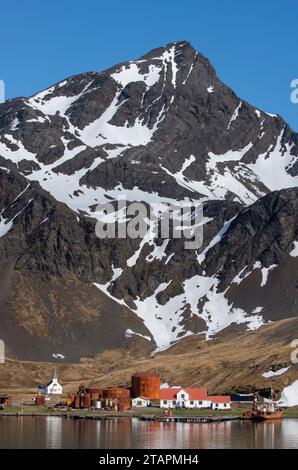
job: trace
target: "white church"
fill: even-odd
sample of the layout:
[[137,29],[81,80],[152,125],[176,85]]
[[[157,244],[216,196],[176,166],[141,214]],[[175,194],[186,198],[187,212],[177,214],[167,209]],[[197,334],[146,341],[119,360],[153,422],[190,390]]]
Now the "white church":
[[38,393],[42,394],[51,395],[60,395],[63,393],[63,389],[62,385],[58,382],[56,369],[53,369],[53,373],[52,378],[46,385],[39,385],[38,388]]

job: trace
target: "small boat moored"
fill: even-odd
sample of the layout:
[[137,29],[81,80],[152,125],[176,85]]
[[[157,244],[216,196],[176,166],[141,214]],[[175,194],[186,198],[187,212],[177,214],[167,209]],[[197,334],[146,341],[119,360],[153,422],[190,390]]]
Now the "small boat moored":
[[275,419],[281,419],[283,416],[283,411],[272,401],[267,402],[255,402],[253,405],[252,410],[248,411],[243,414],[243,418],[258,421],[270,420]]

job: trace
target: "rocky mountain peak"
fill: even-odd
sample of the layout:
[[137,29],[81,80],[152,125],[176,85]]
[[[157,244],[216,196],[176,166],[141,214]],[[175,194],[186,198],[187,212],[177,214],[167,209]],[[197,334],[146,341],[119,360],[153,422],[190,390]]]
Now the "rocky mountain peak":
[[[117,315],[121,316],[121,332],[124,346],[134,334],[151,349],[163,349],[189,334],[202,333],[208,338],[235,324],[254,329],[270,319],[280,318],[278,308],[285,316],[293,316],[296,295],[297,231],[295,223],[297,196],[298,159],[297,134],[279,117],[253,107],[239,97],[219,79],[209,61],[184,40],[152,50],[138,59],[118,64],[102,72],[89,72],[68,78],[30,97],[15,99],[0,105],[0,249],[3,271],[10,270],[3,287],[3,313],[11,318],[6,334],[14,336],[14,330],[39,337],[53,329],[52,314],[60,327],[64,315],[70,325],[71,339],[65,330],[59,341],[68,345],[68,355],[76,341],[84,345],[84,351],[90,351],[81,336],[80,327],[88,335],[105,313],[88,302],[91,295],[100,302],[105,298],[110,320],[117,330]],[[204,229],[203,246],[196,250],[186,250],[182,240],[155,238],[150,226],[144,239],[96,239],[95,224],[101,216],[95,209],[99,203],[117,202],[119,196],[130,202],[157,203],[159,207],[189,201],[202,204],[204,209]],[[20,297],[15,305],[11,297],[11,290],[25,286],[26,278],[40,319],[39,327],[32,332]],[[270,301],[271,293],[280,286],[280,277],[287,280],[288,302]],[[73,288],[83,292],[84,302],[75,297],[75,308],[71,301]],[[96,352],[96,338],[103,340],[98,327],[92,337],[92,350]],[[65,279],[64,289],[68,291],[66,307],[60,288],[60,279]],[[76,318],[66,313],[74,307]]]
[[146,60],[162,58],[166,52],[168,54],[173,53],[176,59],[177,60],[183,58],[188,61],[195,57],[197,53],[191,44],[191,43],[185,40],[181,40],[183,41],[178,41],[169,43],[164,46],[159,47],[153,49],[147,53],[141,56],[139,60]]

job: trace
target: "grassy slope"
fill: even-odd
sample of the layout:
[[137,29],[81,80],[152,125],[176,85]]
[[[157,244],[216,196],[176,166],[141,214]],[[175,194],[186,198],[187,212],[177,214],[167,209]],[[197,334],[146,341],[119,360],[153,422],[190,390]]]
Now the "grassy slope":
[[[83,358],[78,364],[62,364],[57,366],[59,378],[66,392],[75,391],[80,383],[104,386],[122,385],[129,386],[131,375],[137,371],[156,372],[160,374],[162,382],[167,382],[172,385],[195,386],[207,386],[209,394],[229,392],[235,389],[246,391],[260,388],[273,387],[278,392],[298,378],[298,366],[292,364],[290,358],[292,350],[290,344],[292,340],[298,338],[298,318],[271,323],[253,332],[242,331],[238,328],[230,329],[214,340],[206,342],[198,336],[190,337],[178,343],[167,351],[157,354],[153,357],[148,357],[136,346],[134,350],[119,350],[109,351],[99,354],[94,358]],[[51,374],[52,364],[7,360],[6,364],[0,364],[0,391],[35,393],[37,384],[47,381]],[[263,379],[262,373],[270,370],[272,366],[280,367],[286,365],[291,366],[287,373],[270,379]]]

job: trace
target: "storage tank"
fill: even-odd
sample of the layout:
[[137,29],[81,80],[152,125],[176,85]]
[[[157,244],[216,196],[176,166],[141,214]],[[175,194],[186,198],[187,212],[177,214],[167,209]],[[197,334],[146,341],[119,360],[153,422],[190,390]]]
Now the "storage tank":
[[79,395],[80,399],[80,408],[84,408],[84,404],[85,396],[86,395],[83,394]]
[[86,388],[86,393],[90,394],[91,398],[91,400],[99,400],[97,399],[101,398],[102,390],[102,388],[94,387],[90,387]]
[[76,395],[74,401],[74,408],[76,409],[80,409],[80,401],[81,401],[80,399],[80,395]]
[[111,400],[121,398],[130,398],[131,394],[129,389],[123,388],[110,387],[108,388],[103,390],[102,393],[102,398]]
[[151,400],[160,400],[160,376],[157,374],[153,374],[139,373],[132,376],[132,398],[143,397],[149,398]]
[[103,409],[107,409],[108,407],[108,399],[102,399],[101,402],[101,406]]
[[35,404],[36,406],[40,406],[45,405],[45,395],[43,394],[38,394],[35,399]]
[[102,408],[101,403],[101,401],[97,400],[96,401],[95,399],[94,404],[95,409],[101,409]]
[[127,411],[131,409],[131,399],[129,398],[121,398],[117,400],[118,402],[118,411]]
[[91,404],[91,398],[90,394],[86,394],[84,395],[83,406],[85,408],[90,408]]

